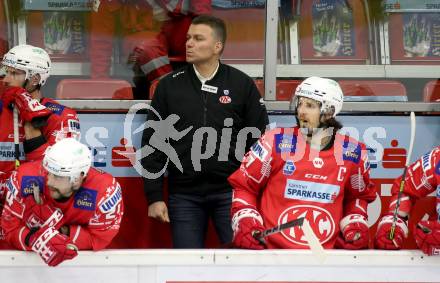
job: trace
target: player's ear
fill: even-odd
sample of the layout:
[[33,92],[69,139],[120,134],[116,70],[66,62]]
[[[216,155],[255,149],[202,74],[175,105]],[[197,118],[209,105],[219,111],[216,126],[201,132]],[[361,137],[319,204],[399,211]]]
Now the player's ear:
[[86,177],[87,176],[83,173],[85,172],[81,172],[81,174],[76,179],[72,185],[73,190],[75,191],[79,190],[79,189],[81,186],[83,182]]

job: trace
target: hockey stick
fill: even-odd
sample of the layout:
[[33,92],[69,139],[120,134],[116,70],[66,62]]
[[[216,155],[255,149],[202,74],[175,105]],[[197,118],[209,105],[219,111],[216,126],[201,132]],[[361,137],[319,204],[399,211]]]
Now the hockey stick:
[[411,131],[409,148],[408,150],[407,157],[400,184],[398,195],[395,208],[393,214],[393,220],[389,236],[389,240],[393,240],[393,243],[397,246],[394,240],[395,229],[396,227],[398,215],[398,210],[400,206],[400,202],[401,198],[404,188],[405,180],[408,167],[410,163],[412,151],[413,151],[414,142],[416,129],[416,122],[415,113],[411,111],[410,116],[411,126],[410,131]]
[[301,226],[306,240],[307,241],[312,252],[317,258],[321,264],[325,260],[326,256],[324,249],[319,240],[313,231],[309,223],[304,217],[299,218],[274,227],[266,230],[261,233],[261,235],[253,235],[258,236],[258,240],[264,244],[264,237],[276,233],[278,233],[285,229],[297,226]]
[[302,217],[291,221],[289,221],[283,224],[275,226],[271,228],[267,229],[260,233],[254,233],[253,236],[258,240],[261,242],[264,242],[264,238],[272,234],[278,233],[286,229],[297,226],[302,226],[305,219],[306,218]]
[[[296,219],[292,220],[280,225],[275,226],[271,228],[267,229],[262,232],[260,232],[256,231],[252,233],[252,236],[262,243],[264,244],[264,237],[269,236],[269,235],[281,232],[282,230],[297,226],[301,226],[303,225],[304,217],[303,217]],[[232,242],[228,242],[230,243],[223,244],[220,248],[232,248],[234,247]]]
[[266,230],[261,233],[261,235],[257,235],[259,241],[264,243],[264,237],[276,233],[278,233],[285,229],[297,226],[301,226],[306,240],[307,241],[312,252],[318,259],[321,264],[325,260],[326,256],[324,249],[319,240],[313,231],[309,223],[304,216],[300,218],[296,219],[274,227]]
[[319,240],[313,231],[308,221],[306,219],[302,225],[302,229],[305,237],[313,254],[316,256],[320,263],[323,263],[326,257],[326,253],[325,253],[324,249]]
[[20,165],[19,156],[20,158],[19,145],[19,135],[18,116],[18,111],[17,107],[14,106],[13,111],[13,120],[14,140],[14,149],[15,165],[15,169],[17,169]]

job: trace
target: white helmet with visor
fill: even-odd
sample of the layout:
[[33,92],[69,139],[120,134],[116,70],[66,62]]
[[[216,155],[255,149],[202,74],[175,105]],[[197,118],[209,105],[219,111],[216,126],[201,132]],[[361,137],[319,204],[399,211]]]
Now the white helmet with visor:
[[73,138],[66,138],[57,142],[46,151],[43,161],[43,167],[51,174],[61,177],[69,177],[71,183],[75,183],[81,175],[86,176],[91,166],[91,153],[89,148],[85,145]]
[[30,78],[37,74],[40,74],[40,79],[39,84],[44,85],[50,75],[51,63],[50,58],[48,54],[44,49],[30,45],[22,44],[12,48],[3,56],[2,65],[18,69],[24,71],[26,74],[26,79]]
[[317,77],[309,77],[302,82],[296,89],[295,94],[292,100],[291,105],[291,109],[296,111],[297,106],[299,97],[304,97],[312,99],[321,103],[321,114],[332,114],[332,117],[334,117],[341,111],[343,103],[343,93],[338,83],[332,79]]

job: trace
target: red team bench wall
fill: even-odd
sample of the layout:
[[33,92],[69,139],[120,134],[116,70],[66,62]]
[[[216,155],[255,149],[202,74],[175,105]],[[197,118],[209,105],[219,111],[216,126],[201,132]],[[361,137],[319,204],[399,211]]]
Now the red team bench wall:
[[[116,176],[122,186],[125,205],[125,213],[120,232],[111,244],[111,248],[171,248],[170,228],[168,224],[163,224],[147,217],[147,202],[144,195],[142,181],[131,162],[135,160],[135,153],[140,147],[141,133],[132,134],[145,120],[145,114],[130,115],[102,113],[98,114],[88,113],[80,113],[79,117],[81,122],[82,140],[92,148],[94,157],[93,165]],[[404,167],[409,141],[409,116],[369,116],[343,115],[340,118],[345,127],[357,130],[360,140],[366,143],[369,151],[372,178],[376,185],[380,197],[370,206],[369,214],[372,236],[375,231],[380,212],[388,207],[391,185],[394,179],[401,174]],[[440,130],[440,116],[418,116],[416,141],[412,161],[421,156],[438,143],[438,134]],[[417,204],[411,218],[410,226],[427,213],[433,213],[433,205],[434,197],[431,196]],[[275,123],[282,123],[287,120],[291,126],[294,122],[293,116],[286,116],[270,115],[270,122]],[[210,228],[207,243],[209,248],[220,247],[214,232]],[[415,248],[413,239],[406,242],[405,248]],[[376,130],[383,134],[378,137],[371,137]],[[423,136],[423,143],[419,138]]]

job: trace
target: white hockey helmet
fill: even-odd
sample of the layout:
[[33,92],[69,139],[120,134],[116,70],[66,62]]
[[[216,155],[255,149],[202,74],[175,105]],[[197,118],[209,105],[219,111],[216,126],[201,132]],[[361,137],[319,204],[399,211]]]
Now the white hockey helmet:
[[12,48],[3,56],[2,65],[7,66],[21,70],[26,72],[26,79],[28,79],[36,74],[40,74],[40,79],[39,84],[44,85],[50,75],[51,63],[50,57],[44,49],[30,45],[22,44],[23,45],[18,45]]
[[295,111],[296,109],[299,97],[304,97],[312,99],[321,103],[321,114],[333,112],[333,118],[341,111],[343,103],[343,94],[342,90],[337,82],[331,79],[318,77],[309,77],[302,82],[296,89],[295,94],[292,100],[291,106]]
[[91,166],[91,153],[88,147],[73,138],[66,138],[57,142],[46,151],[43,161],[43,166],[48,172],[61,177],[70,177],[70,182],[75,183],[82,173],[86,176]]

